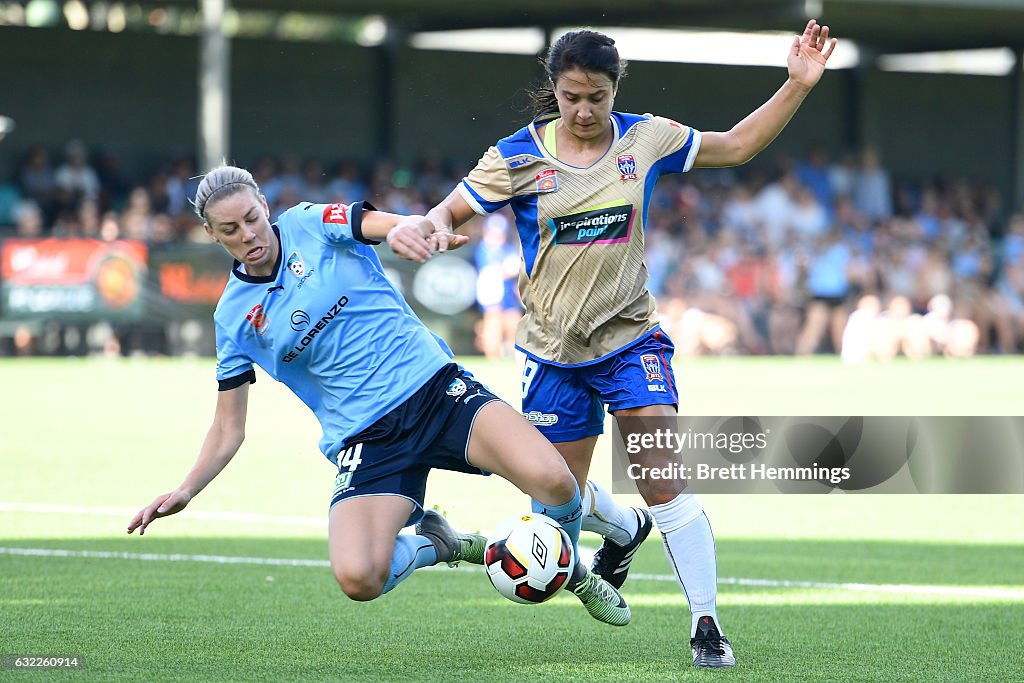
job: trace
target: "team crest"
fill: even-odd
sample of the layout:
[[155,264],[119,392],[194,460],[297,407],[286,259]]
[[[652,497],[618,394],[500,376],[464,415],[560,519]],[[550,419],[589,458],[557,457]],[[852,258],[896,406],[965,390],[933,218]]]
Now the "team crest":
[[467,386],[463,380],[459,378],[455,378],[449,385],[446,391],[447,395],[452,396],[457,398],[463,396],[467,391]]
[[349,208],[344,204],[336,203],[328,205],[323,211],[323,223],[347,224],[348,220],[347,213]]
[[662,381],[665,379],[662,373],[662,369],[657,355],[653,354],[642,354],[640,360],[646,373],[647,381]]
[[622,154],[617,157],[616,161],[617,167],[620,173],[620,181],[637,180],[637,175],[636,173],[637,167],[635,159],[632,154]]
[[549,193],[558,190],[557,171],[554,169],[547,169],[535,175],[537,193]]
[[249,312],[246,316],[246,320],[250,322],[258,335],[262,336],[266,331],[269,325],[269,321],[261,304],[256,304]]
[[305,266],[300,253],[296,251],[289,255],[287,262],[287,268],[296,278],[302,278],[305,274]]

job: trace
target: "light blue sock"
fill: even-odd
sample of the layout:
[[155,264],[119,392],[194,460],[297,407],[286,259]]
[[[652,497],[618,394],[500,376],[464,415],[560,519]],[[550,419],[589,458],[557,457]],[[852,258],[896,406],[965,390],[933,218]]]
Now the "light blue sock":
[[397,535],[388,578],[382,590],[382,595],[388,592],[413,573],[418,568],[434,565],[437,561],[436,551],[431,541],[424,536],[412,535]]
[[532,511],[550,517],[560,524],[570,537],[574,552],[578,558],[578,539],[580,534],[582,522],[582,503],[578,488],[574,486],[575,490],[573,498],[569,502],[555,506],[547,506],[532,498]]

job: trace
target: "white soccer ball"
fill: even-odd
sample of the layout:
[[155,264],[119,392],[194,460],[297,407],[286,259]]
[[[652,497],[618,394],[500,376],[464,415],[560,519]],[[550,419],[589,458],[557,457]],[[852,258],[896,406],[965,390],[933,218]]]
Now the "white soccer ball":
[[538,604],[549,599],[565,586],[573,570],[576,560],[571,541],[567,534],[557,522],[541,514],[529,514],[510,518],[499,525],[489,537],[485,553],[485,564],[488,577],[497,591],[509,600],[525,604]]

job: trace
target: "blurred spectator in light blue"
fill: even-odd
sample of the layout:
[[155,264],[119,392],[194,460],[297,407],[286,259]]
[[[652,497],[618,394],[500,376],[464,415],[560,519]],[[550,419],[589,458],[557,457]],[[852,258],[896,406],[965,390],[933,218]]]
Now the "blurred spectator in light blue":
[[849,312],[847,300],[851,293],[850,272],[852,254],[849,247],[843,242],[838,231],[833,230],[821,238],[814,253],[810,256],[806,286],[810,301],[807,308],[805,321],[796,346],[796,353],[804,355],[816,352],[827,333],[831,331],[832,349],[838,351],[841,347],[842,334]]
[[866,148],[861,155],[861,162],[854,181],[853,192],[854,204],[863,215],[872,220],[880,220],[888,218],[893,215],[893,205],[891,181],[888,172],[882,167],[879,153],[873,148]]
[[834,200],[834,195],[828,162],[828,156],[826,150],[818,143],[808,148],[805,159],[796,164],[795,171],[797,178],[802,185],[810,190],[819,204],[830,216]]
[[517,243],[510,238],[510,221],[501,212],[487,216],[483,223],[482,237],[474,253],[474,260],[478,271],[477,284],[477,301],[483,315],[478,327],[477,347],[490,359],[511,356],[514,350],[516,328],[522,316],[522,307],[518,294],[517,281],[520,270],[520,250]]
[[344,160],[338,164],[336,172],[328,184],[327,189],[331,202],[350,201],[354,197],[362,197],[366,196],[368,188],[366,183],[362,180],[359,165],[352,160]]
[[794,196],[799,185],[794,175],[790,172],[785,172],[779,176],[777,180],[768,183],[755,195],[754,204],[760,218],[766,244],[772,246],[779,244],[783,240],[785,232],[791,227],[795,207]]

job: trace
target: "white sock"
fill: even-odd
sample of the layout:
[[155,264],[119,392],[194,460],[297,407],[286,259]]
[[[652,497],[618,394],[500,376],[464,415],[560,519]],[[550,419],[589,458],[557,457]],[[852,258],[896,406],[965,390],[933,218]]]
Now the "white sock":
[[589,479],[582,495],[584,516],[582,528],[587,531],[595,532],[621,546],[627,544],[636,534],[639,529],[640,520],[633,508],[617,504],[609,491]]
[[701,504],[692,493],[681,493],[670,502],[649,507],[660,531],[668,560],[688,601],[691,613],[691,638],[695,635],[699,618],[710,615],[724,635],[716,610],[717,580],[717,563],[715,543],[711,527]]

